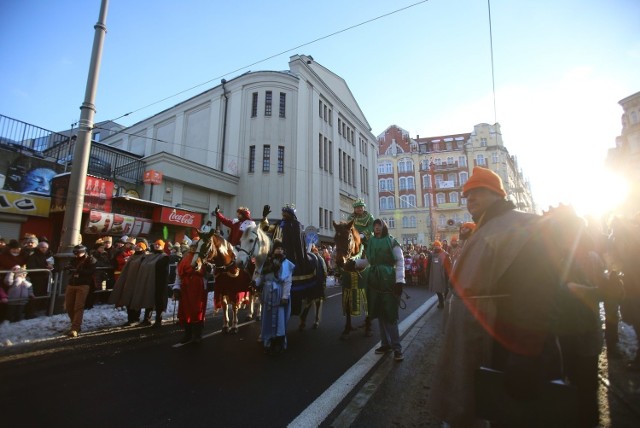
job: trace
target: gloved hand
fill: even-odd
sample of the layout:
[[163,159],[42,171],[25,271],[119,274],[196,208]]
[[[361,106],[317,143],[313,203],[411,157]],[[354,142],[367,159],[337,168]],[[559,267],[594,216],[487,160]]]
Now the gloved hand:
[[360,237],[362,241],[363,240],[365,239],[365,235],[364,233],[360,233]]
[[264,205],[263,210],[263,218],[267,217],[271,212],[270,206],[268,205]]
[[218,214],[220,210],[219,205],[217,205],[212,214],[215,216],[217,216],[217,214]]
[[541,392],[544,381],[542,366],[538,358],[512,354],[510,354],[507,359],[504,378],[505,388],[508,394],[517,399],[529,399],[537,397]]
[[283,306],[287,306],[289,302],[289,299],[283,298],[282,298],[280,302],[280,305]]
[[350,272],[352,272],[356,270],[356,264],[355,260],[351,259],[348,259],[344,264],[344,270]]
[[398,282],[397,282],[392,286],[392,290],[393,294],[397,297],[399,297],[402,296],[404,283]]
[[173,300],[178,301],[180,300],[181,296],[181,290],[179,289],[173,289]]

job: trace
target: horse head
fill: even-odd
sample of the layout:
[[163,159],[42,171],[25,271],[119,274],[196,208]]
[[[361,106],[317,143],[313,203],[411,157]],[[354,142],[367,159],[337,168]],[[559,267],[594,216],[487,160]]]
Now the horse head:
[[237,250],[237,263],[240,268],[246,270],[250,270],[250,266],[253,265],[257,267],[256,274],[264,263],[271,249],[271,241],[264,231],[257,225],[255,226],[250,226],[245,229],[241,237],[239,246]]
[[199,245],[198,248],[199,253],[202,245],[208,244],[208,248],[206,250],[206,254],[204,258],[206,262],[214,265],[216,269],[221,269],[225,270],[235,268],[236,262],[236,255],[232,245],[220,235],[216,233],[212,233],[207,242]]
[[342,221],[341,223],[332,222],[336,232],[334,237],[335,247],[335,261],[337,266],[342,269],[347,260],[360,254],[361,248],[361,242],[360,235],[354,225],[354,220],[347,222]]

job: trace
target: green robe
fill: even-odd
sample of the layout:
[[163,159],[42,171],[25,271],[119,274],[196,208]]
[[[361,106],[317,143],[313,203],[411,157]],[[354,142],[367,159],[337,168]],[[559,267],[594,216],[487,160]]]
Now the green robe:
[[348,217],[348,221],[354,220],[354,225],[356,229],[359,233],[364,234],[364,239],[365,245],[373,235],[373,226],[374,218],[368,211],[364,211],[361,216],[356,216],[354,212]]
[[396,262],[393,254],[392,247],[401,245],[392,236],[379,237],[372,236],[369,240],[365,251],[369,266],[365,271],[367,278],[367,300],[370,318],[375,319],[380,317],[387,322],[393,322],[398,320],[398,309],[399,299],[392,293],[392,288],[396,281],[396,277],[395,266]]

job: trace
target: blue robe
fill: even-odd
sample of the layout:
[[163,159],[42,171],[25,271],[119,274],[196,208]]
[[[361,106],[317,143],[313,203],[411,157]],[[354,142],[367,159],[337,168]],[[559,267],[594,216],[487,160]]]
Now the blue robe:
[[[262,342],[265,347],[270,346],[271,340],[276,337],[285,337],[283,346],[286,350],[286,331],[287,325],[291,312],[291,303],[290,294],[293,271],[295,266],[292,262],[285,258],[283,261],[277,276],[272,272],[263,275],[255,282],[263,287],[261,296],[262,302]],[[285,307],[280,304],[283,298],[288,299],[288,303]]]

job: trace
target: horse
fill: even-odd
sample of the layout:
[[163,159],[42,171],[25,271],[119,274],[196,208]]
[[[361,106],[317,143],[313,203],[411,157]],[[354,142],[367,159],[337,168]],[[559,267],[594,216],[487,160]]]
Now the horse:
[[[291,291],[292,315],[300,316],[301,321],[298,329],[303,331],[306,326],[306,318],[311,307],[314,306],[316,311],[313,327],[315,330],[320,326],[322,303],[324,296],[324,289],[326,285],[326,268],[323,258],[308,251],[307,259],[313,269],[308,275],[294,275]],[[272,241],[259,225],[248,228],[243,232],[238,249],[238,265],[245,269],[253,263],[255,270],[253,274],[254,279],[261,273],[262,267],[272,248]]]
[[[236,260],[236,254],[231,244],[221,236],[215,233],[206,236],[209,246],[204,257],[205,261],[214,266],[213,270],[215,279],[214,286],[214,309],[216,312],[221,309],[223,310],[223,333],[237,334],[238,330],[238,311],[240,307],[249,297],[249,289],[251,278],[248,272],[238,267]],[[232,317],[230,320],[228,310],[230,304],[232,307]]]
[[355,330],[352,326],[351,316],[360,316],[364,311],[365,315],[365,336],[372,336],[371,321],[368,316],[364,279],[362,272],[352,269],[346,267],[347,260],[354,260],[362,257],[364,249],[364,245],[361,241],[360,235],[354,225],[354,220],[347,222],[341,221],[340,223],[332,222],[336,232],[334,237],[335,245],[335,260],[336,268],[341,272],[340,276],[340,280],[343,296],[342,301],[343,313],[346,317],[346,322],[345,327],[341,335],[341,339],[347,339],[350,332]]
[[[257,225],[248,227],[244,230],[240,239],[240,244],[237,248],[237,266],[250,273],[253,281],[258,277],[267,258],[271,250],[272,244],[270,239],[266,233]],[[247,317],[247,322],[253,319],[260,320],[261,316],[261,305],[259,299],[259,293],[252,291],[249,301],[249,309],[250,313]]]

